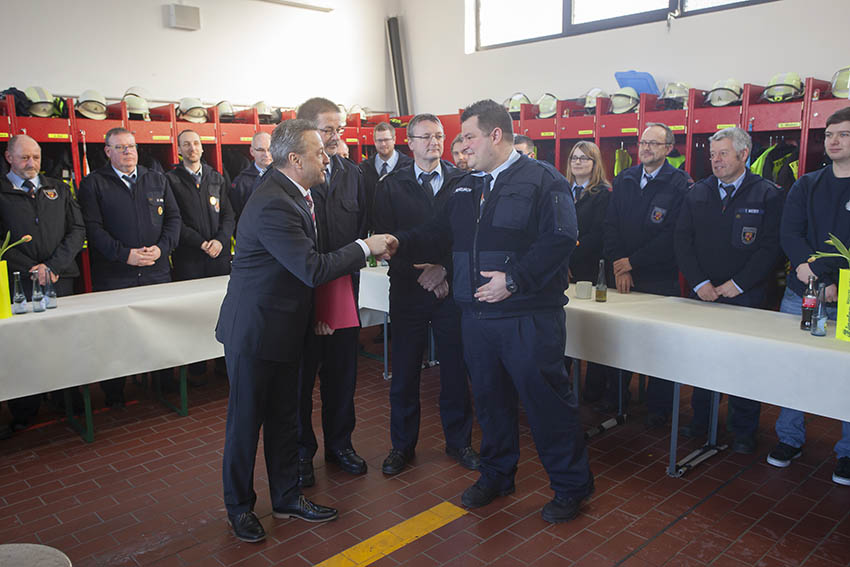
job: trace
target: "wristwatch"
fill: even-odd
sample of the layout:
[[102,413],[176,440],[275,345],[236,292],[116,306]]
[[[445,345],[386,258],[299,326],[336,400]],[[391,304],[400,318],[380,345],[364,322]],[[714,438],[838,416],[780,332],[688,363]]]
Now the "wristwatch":
[[505,273],[505,285],[508,292],[514,294],[518,292],[518,287],[509,273]]

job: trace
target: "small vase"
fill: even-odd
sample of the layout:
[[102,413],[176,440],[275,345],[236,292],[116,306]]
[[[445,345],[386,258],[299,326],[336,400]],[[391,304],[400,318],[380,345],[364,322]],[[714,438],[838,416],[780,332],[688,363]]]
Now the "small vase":
[[840,269],[837,301],[838,305],[837,311],[836,334],[837,339],[850,342],[850,269]]
[[7,261],[0,261],[0,319],[10,318],[12,316],[11,305],[11,296],[8,275]]

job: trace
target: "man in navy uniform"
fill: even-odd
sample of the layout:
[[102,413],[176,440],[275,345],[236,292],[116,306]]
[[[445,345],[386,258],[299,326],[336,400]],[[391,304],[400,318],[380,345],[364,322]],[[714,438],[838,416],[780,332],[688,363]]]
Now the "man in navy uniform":
[[[94,291],[99,291],[162,283],[171,281],[169,256],[179,241],[181,222],[179,210],[165,175],[138,165],[138,151],[133,134],[124,128],[113,128],[106,133],[105,151],[110,163],[83,178],[79,191],[79,199],[88,238]],[[124,377],[101,382],[108,406],[124,406]]]
[[[392,344],[393,375],[390,390],[391,423],[390,428],[392,448],[382,465],[383,473],[389,475],[400,473],[413,455],[418,439],[420,420],[420,377],[423,355],[427,346],[429,322],[433,329],[440,371],[440,412],[446,443],[445,452],[469,469],[476,470],[481,459],[471,446],[473,412],[463,355],[460,327],[460,311],[449,293],[447,275],[451,269],[451,258],[449,254],[433,263],[416,263],[402,253],[391,259],[389,271],[390,283],[390,317],[393,322],[394,336]],[[378,182],[374,205],[375,231],[390,233],[413,229],[430,219],[449,199],[457,182],[464,174],[449,163],[440,159],[444,148],[444,129],[438,118],[432,114],[418,114],[411,119],[407,129],[409,144],[414,156],[413,163],[395,168]]]
[[[301,377],[298,438],[299,456],[299,479],[302,487],[312,486],[315,480],[312,460],[319,447],[312,425],[312,397],[317,371],[320,379],[321,410],[325,460],[338,465],[343,470],[353,475],[365,474],[368,465],[354,450],[351,438],[355,425],[354,393],[356,388],[359,326],[333,330],[324,322],[318,322],[313,331],[308,333]],[[328,99],[317,97],[305,101],[298,109],[296,117],[315,124],[329,157],[324,180],[310,189],[315,203],[319,253],[328,253],[358,238],[365,238],[367,206],[366,195],[362,174],[357,166],[337,155],[343,126],[341,113],[337,105]],[[359,268],[345,275],[350,278],[356,305],[359,289]]]
[[[675,230],[675,248],[678,264],[692,290],[691,297],[699,300],[760,308],[765,300],[766,283],[779,254],[779,226],[782,204],[776,185],[749,171],[746,164],[752,148],[751,138],[743,129],[735,127],[721,130],[710,137],[710,156],[713,175],[695,184],[684,199]],[[760,408],[759,402],[730,395],[731,430],[734,435],[733,451],[749,455],[755,451]],[[693,421],[680,431],[686,437],[703,437],[708,431],[710,407],[710,391],[695,387],[692,397]]]
[[568,183],[555,169],[523,156],[513,148],[512,120],[503,106],[489,99],[469,105],[462,114],[463,150],[473,171],[457,181],[453,194],[438,216],[412,232],[397,234],[398,242],[390,241],[390,250],[427,260],[451,247],[453,263],[452,286],[454,299],[461,308],[464,355],[471,378],[477,416],[482,430],[480,478],[462,494],[462,505],[474,509],[515,491],[515,476],[519,457],[518,400],[523,403],[541,461],[556,497],[542,508],[542,517],[549,522],[564,522],[577,516],[581,502],[593,492],[593,481],[575,394],[563,363],[566,334],[564,310],[570,254],[576,245],[577,232],[575,211]]
[[317,252],[316,214],[309,187],[322,184],[328,159],[314,124],[296,119],[282,122],[274,130],[270,144],[273,162],[243,212],[243,223],[233,262],[233,268],[216,330],[216,337],[224,346],[230,385],[223,464],[224,503],[236,537],[249,543],[264,540],[266,532],[253,511],[256,498],[253,488],[254,465],[261,426],[264,434],[264,449],[273,513],[276,518],[298,518],[315,523],[336,519],[337,510],[312,503],[302,494],[298,484],[298,458],[297,439],[298,377],[305,336],[313,320],[313,287],[365,266],[368,254],[379,256],[385,252],[387,239],[383,235],[350,242],[336,251],[324,254]]
[[[838,282],[840,269],[848,267],[842,258],[822,258],[809,263],[808,258],[816,251],[835,251],[825,241],[832,234],[845,244],[850,243],[850,106],[836,111],[826,119],[824,149],[832,163],[820,170],[805,174],[790,189],[784,208],[780,226],[780,239],[782,248],[789,258],[792,270],[786,278],[787,286],[780,308],[780,312],[801,315],[802,299],[809,277],[814,276],[818,283],[824,283],[828,317],[835,321],[837,314]],[[786,467],[802,454],[806,436],[804,412],[783,407],[774,427],[780,442],[768,454],[767,463],[777,467]],[[850,487],[850,422],[842,421],[841,436],[834,448],[838,460],[831,479],[838,484]]]
[[[618,293],[628,293],[633,289],[640,292],[671,296],[680,296],[678,273],[673,243],[673,233],[683,198],[692,182],[688,174],[671,166],[665,159],[674,147],[674,134],[665,124],[649,123],[639,140],[639,157],[641,164],[626,169],[615,179],[604,225],[604,255],[612,266]],[[647,394],[647,426],[659,426],[665,423],[672,407],[672,382],[650,376]]]
[[[68,186],[60,181],[41,175],[41,148],[34,139],[23,133],[10,137],[5,154],[11,170],[4,176],[0,176],[0,239],[11,233],[10,242],[16,241],[25,235],[32,235],[32,240],[8,250],[4,255],[8,268],[9,281],[12,282],[12,272],[21,272],[25,296],[30,300],[32,288],[28,280],[31,274],[36,275],[43,286],[49,277],[58,297],[74,294],[74,280],[80,273],[75,258],[82,248],[85,237],[83,221],[79,207]],[[13,418],[10,430],[18,430],[28,427],[30,419],[37,414],[41,400],[41,394],[8,401]],[[81,396],[75,387],[70,392],[81,402]],[[4,433],[0,427],[0,439]]]
[[269,151],[270,135],[266,132],[257,132],[253,136],[249,152],[253,159],[252,163],[238,174],[231,184],[230,198],[236,221],[237,221],[260,176],[264,173],[271,163],[271,155]]
[[[410,157],[395,150],[395,129],[389,122],[381,122],[374,127],[373,139],[377,154],[361,162],[359,166],[364,178],[367,196],[367,204],[370,209],[367,213],[371,215],[377,183],[384,176],[398,168],[408,165],[413,162]],[[374,220],[370,216],[369,228],[374,227]]]

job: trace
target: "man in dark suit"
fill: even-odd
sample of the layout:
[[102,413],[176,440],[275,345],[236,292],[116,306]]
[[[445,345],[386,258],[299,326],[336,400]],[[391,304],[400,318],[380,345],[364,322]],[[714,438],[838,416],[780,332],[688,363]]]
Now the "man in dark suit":
[[[439,408],[446,442],[445,452],[465,467],[474,470],[479,467],[480,458],[471,445],[473,413],[466,369],[464,365],[460,326],[460,310],[449,292],[447,277],[452,269],[449,253],[429,264],[416,263],[412,257],[401,254],[390,260],[390,314],[394,327],[394,339],[392,344],[393,376],[390,391],[391,422],[390,431],[392,447],[382,466],[383,473],[389,475],[400,473],[413,456],[418,439],[420,420],[420,377],[423,354],[427,346],[429,324],[433,329],[439,362],[440,384]],[[418,114],[410,120],[407,132],[414,159],[413,163],[397,168],[380,180],[376,189],[374,208],[377,230],[390,233],[413,229],[423,224],[446,204],[463,173],[441,158],[444,146],[444,129],[438,118],[432,114]]]
[[[323,322],[318,322],[312,331],[308,331],[302,365],[299,393],[299,426],[298,430],[299,482],[302,487],[312,486],[315,482],[312,460],[318,449],[318,442],[312,426],[313,393],[317,372],[320,380],[321,409],[325,460],[335,464],[348,473],[356,475],[367,473],[367,464],[354,450],[351,438],[355,425],[354,393],[356,388],[359,326],[332,330]],[[316,126],[329,159],[326,169],[325,181],[312,187],[311,194],[315,204],[318,239],[317,249],[322,253],[331,252],[358,238],[366,237],[366,195],[362,175],[356,165],[338,155],[343,127],[341,114],[337,105],[328,99],[315,97],[304,102],[297,111],[297,118],[309,121]],[[359,287],[359,271],[353,270],[349,276],[356,304]]]
[[413,160],[408,156],[395,151],[395,128],[387,122],[381,122],[375,126],[373,139],[377,154],[363,161],[359,165],[365,181],[369,219],[369,229],[374,228],[375,219],[371,218],[373,204],[377,183],[383,176],[401,167],[411,164]]
[[272,166],[245,206],[230,280],[216,330],[216,338],[224,344],[230,386],[223,465],[224,501],[236,538],[254,543],[265,538],[265,532],[253,509],[256,498],[253,488],[253,474],[260,427],[264,430],[264,449],[274,517],[320,522],[335,519],[338,511],[309,502],[299,490],[297,470],[297,394],[300,359],[307,328],[312,324],[313,288],[364,266],[369,253],[380,256],[386,252],[386,236],[380,235],[350,243],[331,253],[319,254],[316,248],[315,213],[309,187],[323,183],[325,167],[329,161],[314,125],[298,119],[283,122],[274,129],[271,142]]

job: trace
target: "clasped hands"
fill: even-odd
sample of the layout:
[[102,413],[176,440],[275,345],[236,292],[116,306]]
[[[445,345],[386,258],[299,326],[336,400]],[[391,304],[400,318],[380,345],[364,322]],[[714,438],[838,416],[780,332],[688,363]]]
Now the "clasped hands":
[[131,248],[127,259],[126,263],[133,266],[139,266],[141,267],[154,265],[155,261],[161,257],[161,249],[155,245],[153,246],[147,246],[139,248]]

